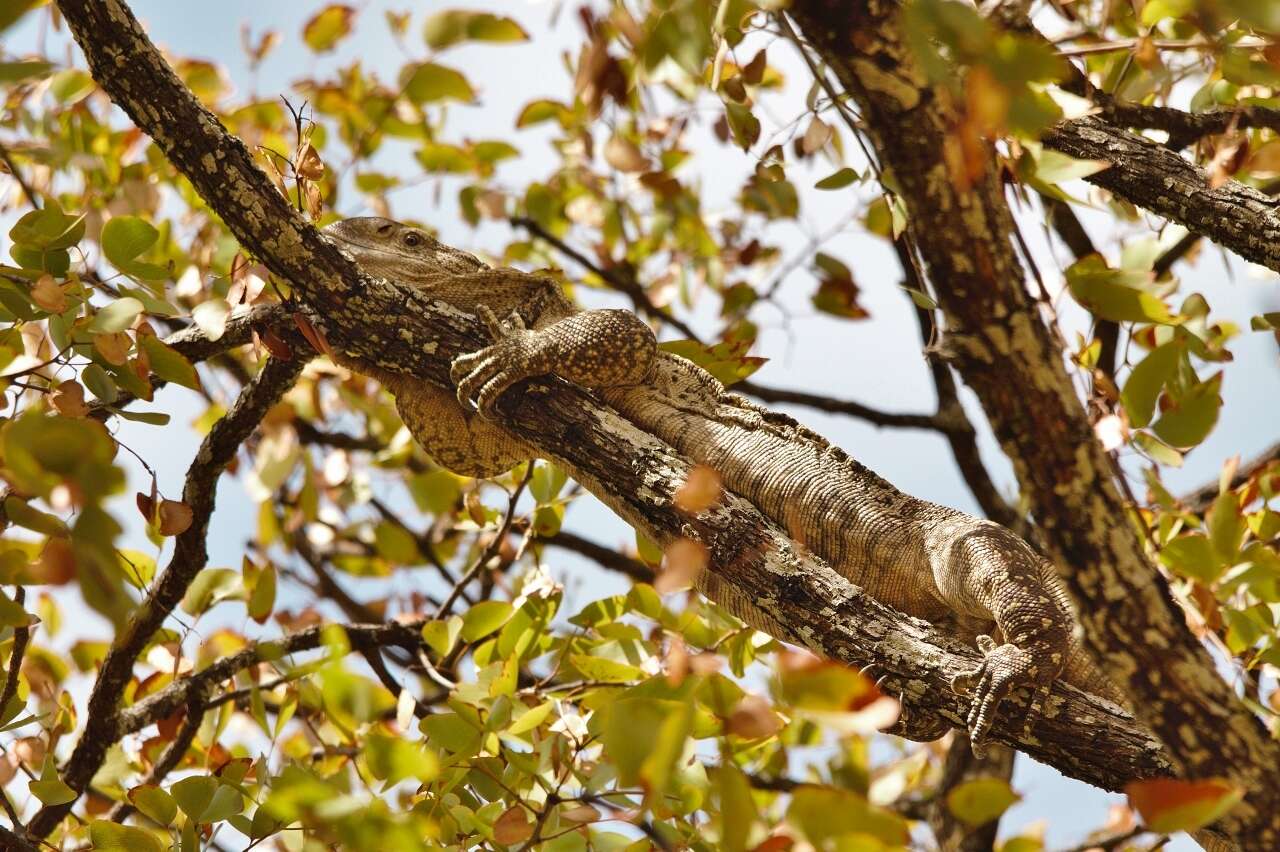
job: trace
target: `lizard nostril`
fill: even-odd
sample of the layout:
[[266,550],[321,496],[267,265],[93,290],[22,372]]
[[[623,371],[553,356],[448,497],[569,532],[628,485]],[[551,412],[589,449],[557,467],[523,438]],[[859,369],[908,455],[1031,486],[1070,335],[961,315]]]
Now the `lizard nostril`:
[[385,235],[391,232],[394,226],[390,222],[377,228],[377,233],[381,235]]

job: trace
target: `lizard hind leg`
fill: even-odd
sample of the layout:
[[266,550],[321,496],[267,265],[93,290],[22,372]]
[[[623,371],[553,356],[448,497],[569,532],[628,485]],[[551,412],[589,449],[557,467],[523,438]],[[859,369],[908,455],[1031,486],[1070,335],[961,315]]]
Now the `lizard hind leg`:
[[506,472],[515,465],[537,456],[532,448],[496,425],[483,419],[474,412],[463,410],[451,392],[425,382],[405,380],[393,389],[401,418],[417,442],[442,466],[460,475],[478,478],[491,478]]

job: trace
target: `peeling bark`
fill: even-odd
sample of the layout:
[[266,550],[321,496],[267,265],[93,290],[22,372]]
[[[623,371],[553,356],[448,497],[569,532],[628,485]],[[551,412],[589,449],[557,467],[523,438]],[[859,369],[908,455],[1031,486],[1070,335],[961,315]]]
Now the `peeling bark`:
[[[1280,848],[1280,749],[1217,673],[1210,656],[1190,632],[1164,581],[1146,558],[1143,543],[1128,522],[1110,462],[1095,437],[1065,368],[1061,346],[1043,322],[1029,293],[1012,242],[1013,224],[991,156],[981,174],[955,175],[943,155],[962,120],[948,92],[933,88],[909,51],[898,25],[899,4],[890,0],[799,0],[790,8],[806,37],[828,63],[857,104],[882,166],[892,171],[948,325],[943,346],[980,399],[1002,447],[1013,463],[1049,550],[1078,605],[1087,644],[1112,679],[1127,688],[1139,715],[1167,745],[1180,772],[1189,777],[1228,775],[1248,790],[1245,802],[1219,824],[1223,831],[1258,848]],[[1119,165],[1096,175],[1100,184],[1112,172],[1130,182],[1150,181],[1147,199],[1202,225],[1215,216],[1221,220],[1211,233],[1233,238],[1231,247],[1259,258],[1280,256],[1280,232],[1270,225],[1250,231],[1243,223],[1273,220],[1272,201],[1236,184],[1209,191],[1190,164],[1167,152],[1182,165],[1162,170],[1150,144],[1086,118],[1070,129],[1060,125],[1046,138],[1062,151],[1073,138],[1089,146],[1066,151],[1076,156],[1104,156]]]

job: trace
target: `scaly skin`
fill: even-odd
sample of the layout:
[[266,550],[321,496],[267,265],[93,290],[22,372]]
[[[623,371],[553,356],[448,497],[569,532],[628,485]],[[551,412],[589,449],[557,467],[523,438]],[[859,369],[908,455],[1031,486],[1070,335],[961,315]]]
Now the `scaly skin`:
[[[502,392],[518,380],[551,373],[598,392],[625,417],[718,473],[724,487],[746,498],[851,581],[900,611],[944,625],[981,648],[984,664],[955,683],[956,690],[973,692],[967,727],[979,748],[1003,699],[1020,685],[1033,689],[1032,713],[1057,678],[1118,702],[1122,695],[1098,673],[1073,635],[1074,618],[1051,565],[1020,538],[1003,526],[904,494],[797,421],[752,404],[685,359],[658,351],[652,330],[627,310],[577,310],[554,281],[510,269],[493,269],[411,227],[385,219],[357,218],[333,224],[326,233],[367,272],[419,286],[456,308],[476,313],[486,322],[495,343],[453,362],[456,397],[426,382],[353,363],[348,366],[379,378],[396,397],[398,410],[415,438],[443,465],[466,476],[494,476],[537,453],[487,419]],[[700,589],[753,627],[768,631],[768,623],[752,604],[705,571]],[[937,738],[943,731],[939,719],[912,720],[901,733],[919,739]]]

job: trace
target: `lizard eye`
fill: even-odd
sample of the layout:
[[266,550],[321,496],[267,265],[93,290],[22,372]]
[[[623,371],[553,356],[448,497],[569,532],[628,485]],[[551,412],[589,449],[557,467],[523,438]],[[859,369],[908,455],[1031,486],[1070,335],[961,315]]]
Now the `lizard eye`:
[[403,238],[403,243],[407,246],[412,247],[416,247],[422,244],[422,237],[415,232],[407,232]]

